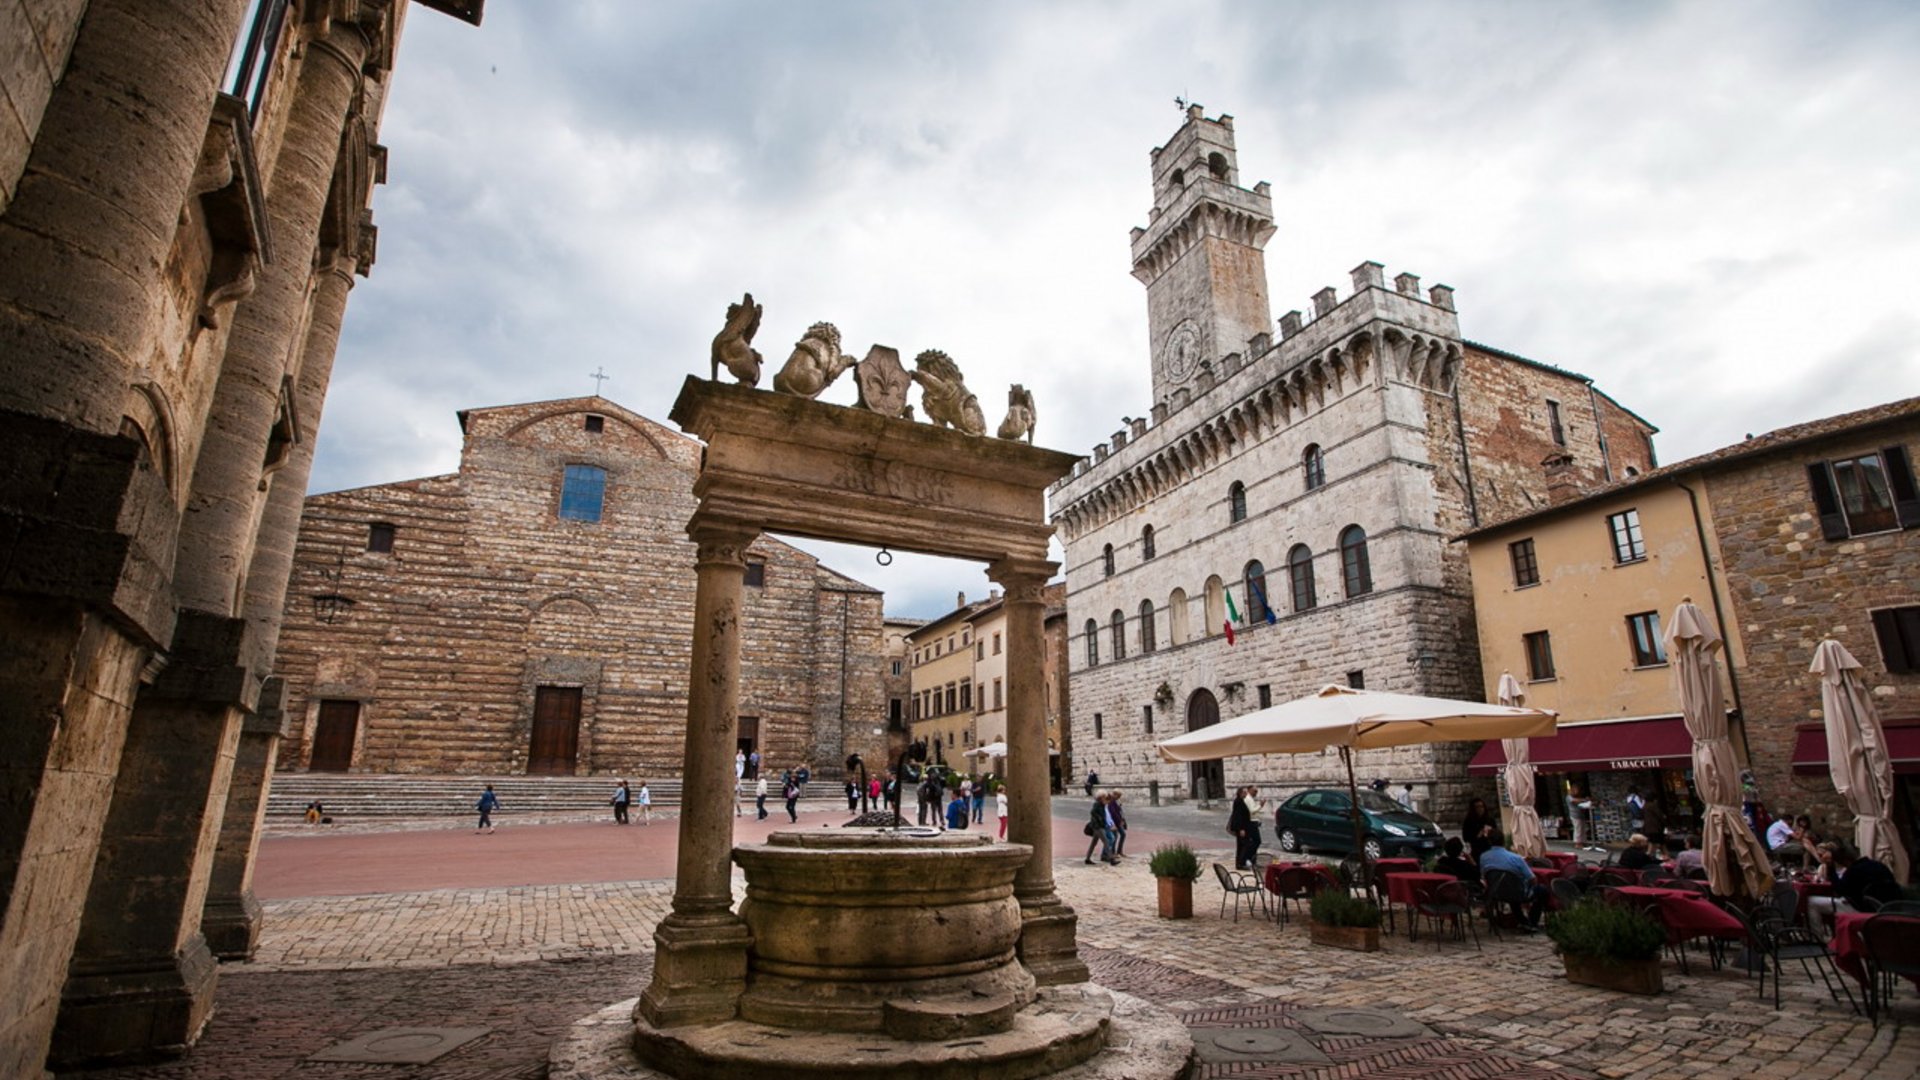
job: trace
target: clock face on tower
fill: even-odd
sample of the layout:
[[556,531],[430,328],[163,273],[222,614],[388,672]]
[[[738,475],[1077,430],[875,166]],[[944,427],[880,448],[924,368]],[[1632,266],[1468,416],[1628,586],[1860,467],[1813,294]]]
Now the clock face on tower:
[[1181,322],[1169,332],[1163,350],[1164,370],[1168,381],[1174,383],[1184,382],[1193,374],[1199,359],[1199,331],[1191,319]]

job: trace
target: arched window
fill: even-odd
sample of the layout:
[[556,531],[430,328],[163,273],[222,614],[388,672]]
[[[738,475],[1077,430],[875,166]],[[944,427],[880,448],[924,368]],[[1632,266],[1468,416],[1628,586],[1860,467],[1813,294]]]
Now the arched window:
[[1260,561],[1254,560],[1246,564],[1243,577],[1246,606],[1245,620],[1249,626],[1268,619],[1270,609],[1267,598],[1264,566]]
[[1156,556],[1154,529],[1149,525],[1142,528],[1142,561],[1152,560]]
[[1111,639],[1113,658],[1117,661],[1125,658],[1126,654],[1125,623],[1124,613],[1119,609],[1115,609],[1110,616]]
[[1209,577],[1205,586],[1203,602],[1204,635],[1209,637],[1221,632],[1226,620],[1223,581],[1217,574]]
[[1140,653],[1145,654],[1154,652],[1157,644],[1157,636],[1154,606],[1152,600],[1142,600],[1139,609],[1139,625]]
[[1359,525],[1350,525],[1340,533],[1340,544],[1345,590],[1347,597],[1360,596],[1371,592],[1373,588],[1365,532]]
[[1316,443],[1307,447],[1303,455],[1303,466],[1306,490],[1311,491],[1323,486],[1325,482],[1324,461],[1321,447]]
[[1247,515],[1246,489],[1243,483],[1236,481],[1231,486],[1228,494],[1230,514],[1230,523],[1237,523],[1246,519]]
[[1106,544],[1103,550],[1103,565],[1104,575],[1110,577],[1115,573],[1115,558],[1114,547],[1110,544]]
[[1300,612],[1311,610],[1317,605],[1314,580],[1312,551],[1305,545],[1301,543],[1290,550],[1288,557],[1288,565],[1293,611]]
[[1090,668],[1097,666],[1099,662],[1098,647],[1098,622],[1093,619],[1087,619],[1084,629],[1086,666]]
[[1185,644],[1189,636],[1187,596],[1183,589],[1176,588],[1170,595],[1168,604],[1170,644],[1174,646]]
[[1223,180],[1227,179],[1229,172],[1227,160],[1224,155],[1216,151],[1210,154],[1207,160],[1210,173],[1216,178]]

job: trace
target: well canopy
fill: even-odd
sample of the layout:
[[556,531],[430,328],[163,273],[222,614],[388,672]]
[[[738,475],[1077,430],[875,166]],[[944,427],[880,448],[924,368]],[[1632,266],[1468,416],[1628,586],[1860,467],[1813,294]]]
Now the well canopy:
[[1161,741],[1156,745],[1165,761],[1182,762],[1246,755],[1315,752],[1335,747],[1369,749],[1438,742],[1553,735],[1557,714],[1551,710],[1486,704],[1328,685],[1317,693]]

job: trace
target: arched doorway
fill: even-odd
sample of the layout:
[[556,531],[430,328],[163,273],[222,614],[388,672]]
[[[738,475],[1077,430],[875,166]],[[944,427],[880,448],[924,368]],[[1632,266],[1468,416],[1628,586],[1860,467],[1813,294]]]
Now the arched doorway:
[[[1219,759],[1190,762],[1190,795],[1197,800],[1212,800],[1225,798],[1223,762]],[[1194,731],[1218,723],[1220,718],[1217,700],[1210,690],[1202,688],[1193,693],[1187,707],[1187,731]]]

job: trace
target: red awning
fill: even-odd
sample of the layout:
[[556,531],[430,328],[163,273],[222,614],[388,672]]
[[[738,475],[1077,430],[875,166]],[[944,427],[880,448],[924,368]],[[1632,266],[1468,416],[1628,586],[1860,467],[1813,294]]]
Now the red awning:
[[[1692,740],[1679,716],[1633,720],[1593,722],[1563,725],[1554,736],[1533,738],[1528,741],[1531,761],[1538,771],[1550,773],[1691,768]],[[1486,742],[1468,765],[1471,775],[1495,775],[1507,761],[1500,740]]]
[[[1889,752],[1895,773],[1899,774],[1920,775],[1920,717],[1883,720]],[[1824,726],[1816,724],[1802,724],[1797,729],[1792,761],[1793,772],[1805,775],[1828,775],[1828,754]]]

